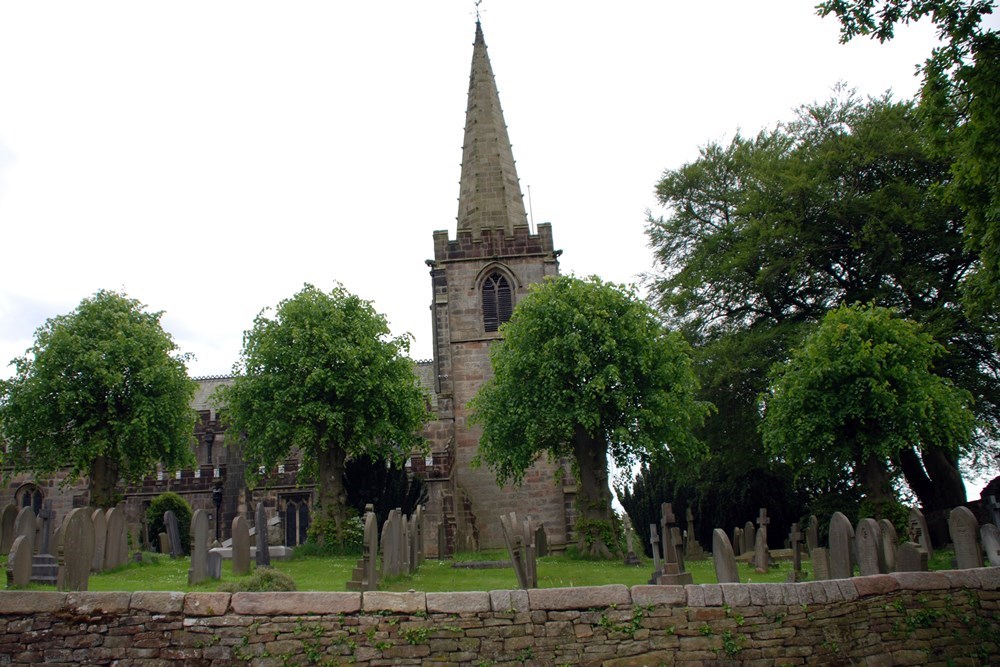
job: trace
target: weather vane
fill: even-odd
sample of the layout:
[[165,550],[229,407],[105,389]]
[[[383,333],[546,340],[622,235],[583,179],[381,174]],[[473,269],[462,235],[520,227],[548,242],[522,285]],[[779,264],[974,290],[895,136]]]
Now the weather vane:
[[480,18],[480,11],[479,7],[483,0],[474,0],[475,10],[477,22],[479,22]]

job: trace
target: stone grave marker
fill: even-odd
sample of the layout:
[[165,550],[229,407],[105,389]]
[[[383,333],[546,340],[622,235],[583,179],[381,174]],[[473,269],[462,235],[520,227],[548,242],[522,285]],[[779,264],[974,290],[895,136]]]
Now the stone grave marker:
[[951,539],[954,545],[955,554],[958,570],[983,567],[982,548],[979,541],[980,533],[978,522],[974,515],[967,507],[959,506],[950,511],[948,522]]
[[810,555],[813,571],[813,579],[818,581],[823,580],[827,580],[831,578],[830,567],[830,559],[829,550],[824,547],[816,547]]
[[367,504],[365,509],[364,522],[363,549],[362,556],[354,570],[352,580],[348,582],[347,587],[349,591],[370,591],[377,590],[378,579],[376,564],[378,553],[378,537],[377,520],[372,504]]
[[990,516],[994,525],[1000,527],[1000,502],[993,494],[987,497],[982,499],[986,507],[990,512]]
[[927,552],[928,558],[933,557],[933,549],[926,519],[920,509],[916,508],[910,508],[908,524],[909,523],[911,534],[915,529],[919,529],[918,538],[913,540],[919,543],[923,549]]
[[15,520],[14,531],[14,539],[18,536],[23,536],[27,537],[33,553],[36,545],[34,545],[36,534],[36,517],[32,507],[24,507],[19,512]]
[[271,566],[268,535],[267,516],[263,502],[258,502],[255,514],[255,561],[258,568]]
[[164,511],[164,523],[167,533],[171,559],[175,559],[183,557],[183,552],[179,524],[175,513],[171,510]]
[[793,553],[793,568],[788,577],[788,581],[794,583],[802,580],[801,561],[801,543],[803,535],[799,528],[798,523],[793,523],[791,527],[788,539]]
[[414,543],[415,545],[414,570],[424,563],[426,551],[425,544],[424,505],[417,505],[413,513]]
[[221,552],[209,550],[207,554],[206,564],[208,577],[214,580],[219,580],[222,576],[222,564],[223,560]]
[[657,574],[661,569],[660,558],[660,538],[657,531],[657,525],[654,523],[650,523],[650,539],[654,568],[652,577],[655,581]]
[[814,515],[810,515],[806,532],[806,539],[807,551],[811,554],[813,550],[819,546],[819,523],[818,518]]
[[9,587],[18,588],[26,588],[30,582],[32,571],[33,545],[34,537],[32,532],[31,538],[23,534],[16,536],[8,556],[7,565],[7,579]]
[[[547,535],[543,523],[539,523],[534,536],[536,548],[536,553],[538,557],[544,557],[548,555],[548,550]],[[628,524],[628,530],[631,531],[631,524]],[[628,533],[630,536],[631,532]]]
[[231,528],[232,542],[231,548],[232,552],[232,571],[235,576],[241,576],[250,573],[250,538],[249,525],[245,517],[238,515],[233,519]]
[[400,519],[397,509],[392,509],[383,525],[381,537],[382,561],[382,578],[395,577],[401,573],[400,536],[398,526]]
[[897,545],[899,544],[898,537],[895,527],[892,522],[887,519],[882,519],[879,521],[880,533],[880,545],[882,553],[882,558],[885,565],[885,572],[895,572]]
[[677,559],[677,562],[681,571],[685,571],[685,559],[684,555],[685,551],[685,540],[679,526],[672,526],[670,529],[670,533],[672,542]]
[[881,545],[881,530],[877,522],[871,518],[864,518],[859,521],[856,531],[856,549],[859,571],[862,576],[873,575],[887,572]]
[[402,514],[401,508],[398,508],[400,519],[400,523],[401,537],[400,541],[401,561],[401,572],[408,574],[413,574],[412,555],[412,550],[413,546],[410,534],[410,522],[406,516]]
[[896,572],[919,572],[928,570],[928,554],[918,542],[905,542],[897,548],[896,567]]
[[512,512],[508,515],[500,515],[502,531],[511,562],[517,578],[519,587],[524,590],[537,587],[537,580],[532,581],[531,574],[532,569],[527,562],[531,555],[526,547],[525,538],[526,533],[530,534],[530,525],[527,531],[517,520],[516,513]]
[[158,536],[159,544],[159,550],[161,554],[170,554],[170,543],[168,534],[165,532],[160,532]]
[[751,552],[755,549],[756,538],[754,525],[751,521],[747,521],[744,526],[743,531],[743,545],[742,552],[747,553]]
[[444,520],[438,523],[437,539],[438,541],[438,559],[441,560],[447,557],[447,530]]
[[683,551],[678,551],[678,547],[682,542],[679,529],[673,525],[675,521],[671,503],[662,503],[661,508],[661,519],[660,523],[662,532],[661,537],[663,558],[659,569],[655,571],[650,583],[664,585],[684,585],[693,583],[692,575],[684,570],[683,557]]
[[831,518],[829,530],[830,548],[829,546],[830,574],[831,578],[836,579],[849,578],[853,576],[853,566],[852,557],[854,537],[854,530],[846,516],[840,512],[834,512]]
[[188,579],[189,585],[199,584],[208,578],[208,554],[209,532],[209,520],[208,513],[204,510],[198,509],[193,513],[191,521],[191,566],[188,573]]
[[734,555],[739,556],[743,551],[743,529],[739,527],[735,527],[733,530],[733,535],[731,543],[734,550]]
[[981,541],[991,567],[1000,566],[1000,530],[995,524],[989,523],[984,523],[980,529]]
[[107,536],[107,529],[106,516],[103,509],[98,508],[93,511],[91,515],[91,522],[94,534],[94,550],[91,568],[91,572],[98,573],[103,571]]
[[57,585],[59,591],[88,591],[89,577],[93,565],[96,537],[93,521],[87,508],[74,508],[67,516],[62,527],[62,547],[60,551],[58,580]]
[[123,507],[119,506],[109,509],[106,514],[107,534],[106,532],[104,570],[111,570],[125,565],[128,557],[127,550],[126,525]]
[[758,573],[765,573],[769,570],[770,556],[767,543],[767,527],[770,522],[766,508],[760,508],[759,516],[757,520],[758,528],[755,536],[754,553],[754,559],[755,571]]
[[724,530],[720,529],[714,529],[713,534],[712,557],[718,583],[739,583],[739,576],[733,548]]
[[41,527],[36,538],[40,540],[40,545],[36,545],[35,552],[32,562],[32,570],[31,581],[44,584],[55,585],[58,581],[58,560],[52,552],[53,533],[56,516],[51,506],[51,500],[45,500],[38,517],[41,521]]
[[[627,552],[624,558],[624,564],[630,566],[637,566],[641,564],[641,562],[634,549],[634,541],[632,525],[630,521],[626,519],[624,522],[625,524],[625,532]],[[541,549],[537,552],[541,555]],[[537,536],[536,538],[536,547],[537,545]]]
[[0,512],[0,553],[9,553],[11,547],[16,536],[14,525],[17,518],[18,511],[15,505],[11,504],[6,504]]
[[687,531],[687,539],[685,547],[685,558],[690,561],[697,560],[703,560],[707,557],[703,548],[697,540],[696,535],[693,511],[689,507],[686,511]]

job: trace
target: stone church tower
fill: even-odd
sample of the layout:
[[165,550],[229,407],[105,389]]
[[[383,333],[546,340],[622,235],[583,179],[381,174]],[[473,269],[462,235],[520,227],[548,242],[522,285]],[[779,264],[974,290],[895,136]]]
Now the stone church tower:
[[529,285],[558,274],[558,251],[553,248],[551,224],[543,223],[531,234],[506,127],[481,25],[477,20],[469,89],[462,163],[456,239],[450,239],[448,230],[434,231],[434,259],[426,262],[431,269],[434,360],[420,370],[431,393],[436,420],[425,431],[433,452],[427,458],[412,461],[413,469],[424,477],[429,487],[428,526],[444,521],[451,549],[502,547],[499,515],[513,510],[544,524],[550,546],[564,545],[571,530],[574,487],[567,473],[566,488],[557,479],[556,466],[542,459],[527,472],[521,487],[499,487],[491,470],[471,466],[478,449],[480,427],[470,425],[468,403],[491,373],[489,353],[491,343],[500,337],[498,327],[510,318],[513,307],[526,295]]

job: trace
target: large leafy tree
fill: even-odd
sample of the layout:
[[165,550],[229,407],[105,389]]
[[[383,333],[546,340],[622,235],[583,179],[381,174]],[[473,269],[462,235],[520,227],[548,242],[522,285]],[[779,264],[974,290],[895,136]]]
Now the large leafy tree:
[[[923,325],[949,352],[935,359],[935,370],[973,394],[984,436],[1000,422],[1000,395],[996,379],[1000,366],[993,333],[981,320],[968,317],[961,303],[962,285],[976,265],[976,255],[963,245],[962,211],[943,197],[939,184],[948,180],[951,160],[927,145],[914,105],[885,98],[861,101],[843,89],[829,102],[802,107],[794,120],[751,138],[738,135],[730,142],[703,147],[699,160],[665,173],[656,190],[660,201],[671,209],[668,217],[650,220],[647,230],[660,271],[652,283],[655,297],[669,320],[679,323],[696,348],[699,375],[708,397],[730,416],[731,425],[711,426],[706,438],[713,453],[726,457],[729,450],[765,457],[754,425],[759,419],[755,398],[766,386],[768,368],[784,356],[827,311],[843,303],[870,302],[894,308]],[[958,505],[966,499],[955,450],[929,446],[900,452],[900,462],[910,486],[927,509]],[[821,487],[805,490],[815,494],[831,490]]]
[[933,372],[934,361],[945,353],[943,348],[914,323],[894,316],[890,309],[868,306],[842,306],[829,312],[818,326],[784,363],[775,366],[769,391],[761,397],[765,412],[761,427],[765,444],[773,455],[787,460],[802,475],[822,479],[842,477],[848,470],[875,511],[884,510],[896,500],[892,485],[895,462],[902,451],[932,447],[956,452],[969,444],[974,423],[970,394]]
[[495,377],[486,382],[472,402],[475,420],[484,425],[478,457],[497,473],[498,482],[519,482],[527,468],[543,453],[556,458],[571,457],[578,480],[578,531],[580,552],[607,557],[615,549],[608,473],[608,457],[624,469],[638,461],[659,460],[688,461],[702,451],[691,430],[704,419],[710,407],[696,399],[697,386],[687,345],[679,334],[665,330],[654,312],[629,289],[592,278],[558,277],[533,286],[528,295],[519,303],[490,354]]
[[108,508],[118,499],[116,488],[119,480],[138,481],[161,463],[170,469],[193,462],[192,446],[195,415],[190,406],[197,386],[187,375],[184,355],[180,355],[170,335],[161,328],[159,312],[147,312],[142,304],[118,292],[101,291],[83,300],[73,312],[50,319],[35,332],[35,342],[25,355],[14,360],[16,376],[0,385],[0,437],[7,445],[6,463],[16,471],[26,470],[42,476],[67,468],[71,478],[88,477],[91,505]]
[[409,337],[391,337],[386,319],[371,304],[337,285],[328,293],[307,284],[300,292],[278,304],[271,318],[265,309],[256,317],[253,327],[245,333],[242,354],[233,371],[238,376],[230,386],[221,388],[217,399],[225,406],[226,425],[243,436],[242,448],[252,474],[260,466],[272,467],[297,450],[303,458],[303,475],[316,479],[319,499],[319,535],[342,546],[348,506],[343,480],[347,459],[362,456],[400,464],[420,444],[419,431],[426,417],[425,402],[411,361],[405,356],[409,348]]

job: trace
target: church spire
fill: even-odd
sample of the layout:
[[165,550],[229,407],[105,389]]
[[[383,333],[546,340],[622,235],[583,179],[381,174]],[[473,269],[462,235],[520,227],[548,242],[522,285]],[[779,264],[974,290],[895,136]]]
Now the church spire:
[[480,22],[477,18],[468,99],[461,174],[458,220],[458,231],[471,231],[476,239],[483,230],[499,228],[512,236],[514,227],[527,225],[526,213],[516,172],[512,151]]

